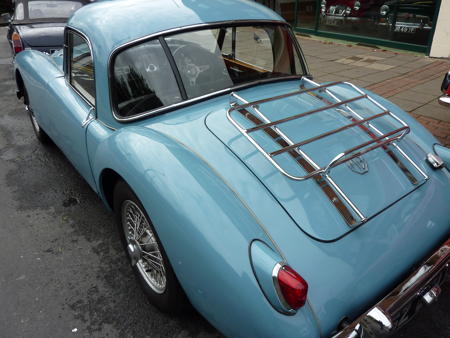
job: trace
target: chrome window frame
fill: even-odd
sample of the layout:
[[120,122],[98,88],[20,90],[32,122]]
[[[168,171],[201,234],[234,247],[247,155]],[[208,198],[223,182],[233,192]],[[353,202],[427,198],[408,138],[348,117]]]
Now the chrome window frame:
[[[122,123],[135,121],[150,116],[157,116],[174,110],[180,108],[186,107],[221,95],[228,94],[236,90],[247,88],[262,84],[301,79],[303,76],[307,77],[311,76],[303,53],[289,23],[277,20],[254,20],[240,20],[222,21],[191,25],[158,32],[127,42],[113,49],[109,56],[108,63],[108,89],[110,106],[114,119]],[[301,75],[293,75],[255,81],[230,87],[190,99],[184,99],[180,102],[174,104],[148,111],[128,117],[122,117],[116,112],[116,108],[113,99],[112,82],[114,78],[114,61],[118,54],[123,51],[134,46],[154,39],[165,40],[166,37],[177,34],[204,29],[211,29],[220,27],[225,25],[229,27],[240,26],[265,25],[280,25],[288,28],[289,34],[299,58],[303,74]],[[180,73],[178,68],[171,63],[172,70],[175,76]],[[182,90],[177,80],[177,84],[181,94]],[[168,55],[169,60],[171,56]]]
[[[75,91],[89,106],[89,107],[93,109],[96,115],[95,111],[97,100],[97,87],[95,69],[95,59],[91,42],[89,38],[82,32],[72,27],[66,26],[64,33],[63,59],[63,67],[64,77],[67,85]],[[71,59],[71,55],[69,52],[69,41],[68,37],[71,30],[74,33],[79,35],[87,44],[90,51],[93,64],[93,72],[95,91],[95,95],[94,99],[96,104],[93,103],[74,86],[72,84],[70,80],[70,74],[71,68],[70,63]]]

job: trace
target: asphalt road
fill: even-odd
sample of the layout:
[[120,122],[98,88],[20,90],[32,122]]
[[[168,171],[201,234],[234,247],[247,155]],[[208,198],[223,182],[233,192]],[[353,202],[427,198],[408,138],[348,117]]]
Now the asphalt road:
[[[42,146],[37,142],[22,104],[16,99],[9,48],[5,38],[5,30],[0,28],[0,337],[72,337],[82,336],[137,337],[150,336],[203,337],[218,336],[218,332],[194,311],[175,317],[165,316],[149,304],[132,273],[124,253],[112,215],[105,210],[99,199],[55,146]],[[450,337],[450,286],[448,282],[439,303],[426,309],[405,329],[397,335],[403,337]]]

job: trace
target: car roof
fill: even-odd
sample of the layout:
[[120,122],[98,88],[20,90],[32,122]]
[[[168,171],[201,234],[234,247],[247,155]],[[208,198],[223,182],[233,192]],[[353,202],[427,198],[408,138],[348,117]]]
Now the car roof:
[[83,7],[76,12],[68,22],[68,26],[80,31],[89,38],[94,50],[110,52],[118,46],[142,37],[176,28],[214,22],[241,20],[269,20],[284,21],[280,16],[271,10],[253,1],[244,0],[121,0],[109,0],[105,1],[98,1]]

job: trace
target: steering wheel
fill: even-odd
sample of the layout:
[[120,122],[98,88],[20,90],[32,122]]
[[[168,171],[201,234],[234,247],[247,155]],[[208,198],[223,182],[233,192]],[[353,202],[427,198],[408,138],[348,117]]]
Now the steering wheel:
[[210,69],[210,67],[207,56],[208,52],[199,46],[187,44],[177,48],[173,53],[173,56],[178,66],[180,72],[185,75],[188,80],[191,87],[195,86],[198,78],[202,73]]

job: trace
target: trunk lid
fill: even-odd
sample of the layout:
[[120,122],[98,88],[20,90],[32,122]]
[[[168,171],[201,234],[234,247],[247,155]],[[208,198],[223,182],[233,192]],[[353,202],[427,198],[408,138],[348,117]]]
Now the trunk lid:
[[64,29],[66,25],[65,23],[36,23],[34,24],[17,25],[16,28],[19,34],[23,40],[28,46],[33,47],[57,47],[61,48],[64,43]]
[[[383,212],[426,182],[425,169],[422,164],[423,152],[406,137],[397,142],[400,149],[390,144],[372,150],[330,169],[328,173],[300,180],[315,170],[326,167],[338,155],[350,149],[357,149],[354,153],[377,145],[388,139],[379,137],[367,123],[359,125],[354,113],[359,114],[364,120],[380,113],[381,117],[370,120],[371,125],[388,137],[395,137],[406,131],[405,125],[389,115],[382,115],[384,111],[366,98],[348,103],[354,114],[344,106],[327,107],[337,102],[333,97],[324,92],[311,91],[260,104],[258,108],[247,107],[230,112],[231,122],[223,110],[213,112],[206,118],[206,125],[261,181],[302,230],[310,236],[320,241],[333,241]],[[256,87],[238,92],[235,100],[240,104],[300,90],[298,81]],[[232,123],[247,129],[266,121],[259,112],[272,121],[320,109],[324,109],[275,126],[279,129],[265,128],[251,133],[254,145]],[[347,100],[362,95],[356,89],[346,85],[329,87],[340,100]],[[312,141],[301,146],[299,153],[294,148],[279,154],[272,153],[290,144],[286,140],[295,144],[307,140]],[[300,85],[304,89],[313,86],[308,80],[301,80]],[[313,139],[324,133],[328,133],[327,137]],[[273,156],[262,155],[261,150]],[[408,156],[414,163],[410,162],[404,155]],[[270,158],[276,162],[271,164]],[[337,129],[336,133],[329,132]]]

